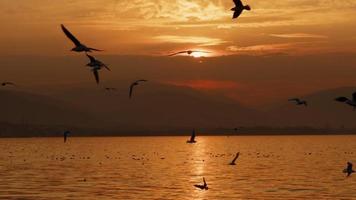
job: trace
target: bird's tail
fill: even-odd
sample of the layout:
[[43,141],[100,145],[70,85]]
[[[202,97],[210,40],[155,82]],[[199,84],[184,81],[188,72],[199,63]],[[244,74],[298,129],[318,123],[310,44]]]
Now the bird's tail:
[[251,7],[249,5],[245,5],[244,8],[246,10],[251,10]]

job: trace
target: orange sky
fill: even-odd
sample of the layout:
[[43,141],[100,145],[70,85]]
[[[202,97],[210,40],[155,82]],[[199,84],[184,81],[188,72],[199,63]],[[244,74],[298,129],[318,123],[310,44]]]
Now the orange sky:
[[356,7],[356,1],[348,0],[282,0],[248,0],[244,2],[252,7],[252,11],[243,13],[240,19],[231,21],[231,14],[229,10],[233,5],[231,0],[95,0],[77,1],[69,0],[28,0],[24,1],[2,0],[0,4],[0,20],[3,28],[0,39],[3,48],[0,50],[2,54],[70,54],[66,50],[72,47],[70,42],[64,37],[59,28],[59,24],[64,23],[84,43],[106,50],[103,54],[137,54],[160,55],[187,48],[213,50],[215,55],[226,54],[250,54],[255,55],[275,53],[304,54],[327,52],[353,52],[356,44],[356,19],[355,15]]
[[[2,56],[29,56],[33,60],[22,59],[12,59],[0,65],[0,79],[46,85],[50,82],[69,85],[75,81],[92,82],[91,74],[84,66],[87,61],[85,57],[69,51],[73,45],[59,28],[62,23],[86,45],[106,50],[95,54],[112,67],[113,73],[103,72],[104,82],[143,77],[162,83],[188,87],[204,91],[223,91],[226,96],[249,103],[261,103],[258,99],[272,100],[287,98],[292,95],[302,95],[319,90],[356,84],[353,74],[355,60],[350,55],[355,54],[356,38],[356,0],[247,0],[243,2],[253,7],[250,12],[245,11],[238,20],[232,20],[230,8],[234,5],[231,0],[84,0],[26,0],[21,1],[9,0],[1,0],[0,5],[0,20],[2,27],[0,38]],[[132,55],[160,56],[186,49],[203,50],[213,52],[204,56],[218,56],[210,60],[170,58],[162,57],[159,62],[146,57],[137,62],[130,57],[116,59],[105,57],[110,55],[119,56]],[[44,63],[39,63],[38,57],[53,56],[63,56],[67,57],[75,55],[75,61],[52,59],[45,59]],[[237,57],[242,55],[255,56],[251,58]],[[24,70],[33,76],[24,76]],[[57,68],[56,74],[52,74],[55,66]],[[323,62],[327,58],[334,62]]]

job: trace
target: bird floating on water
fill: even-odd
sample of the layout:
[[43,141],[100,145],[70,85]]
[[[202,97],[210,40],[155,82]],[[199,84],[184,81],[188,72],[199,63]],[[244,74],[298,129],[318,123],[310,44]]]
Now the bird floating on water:
[[352,100],[351,100],[347,98],[342,96],[343,97],[339,97],[335,99],[336,101],[345,103],[353,107],[354,111],[356,108],[356,93],[355,91],[352,95]]
[[140,82],[146,82],[149,80],[142,79],[140,80],[138,80],[132,83],[130,86],[129,94],[129,98],[133,97],[132,96],[133,91],[134,87],[140,84]]
[[236,165],[236,163],[235,163],[237,159],[239,156],[240,152],[239,151],[229,165]]
[[61,25],[62,30],[65,34],[75,45],[75,47],[71,49],[71,51],[80,52],[84,52],[99,51],[103,51],[101,50],[89,47],[86,46],[79,41],[66,27],[62,24]]
[[196,136],[195,129],[193,129],[190,139],[186,142],[189,143],[196,143],[195,138]]
[[202,190],[208,190],[208,186],[206,182],[204,176],[203,179],[203,183],[205,184],[201,185],[197,185],[199,184],[193,185],[196,187]]
[[235,2],[235,7],[230,10],[233,11],[234,11],[233,16],[232,18],[234,19],[239,17],[243,11],[243,10],[247,10],[250,11],[251,9],[252,8],[248,5],[242,5],[244,4],[240,1],[242,0],[233,0],[234,4]]
[[347,176],[349,176],[356,171],[353,170],[353,164],[351,162],[347,162],[347,168],[343,170],[343,173],[347,173]]
[[190,50],[187,50],[178,52],[168,55],[169,56],[173,56],[181,54],[186,54],[190,55],[194,53],[210,53],[212,52],[202,51]]
[[105,68],[109,71],[111,71],[109,67],[100,61],[94,58],[93,56],[86,54],[89,59],[90,59],[90,63],[87,64],[87,66],[91,67],[96,81],[98,85],[99,83],[99,75],[98,71],[103,67]]
[[15,84],[11,82],[3,82],[2,81],[1,86],[9,86],[7,85],[15,86]]
[[67,139],[67,138],[71,132],[67,130],[67,132],[66,130],[63,134],[64,139],[64,143],[66,143]]
[[302,105],[307,106],[308,104],[306,100],[302,100],[298,98],[295,98],[287,100],[289,101],[293,101],[297,104],[295,105]]

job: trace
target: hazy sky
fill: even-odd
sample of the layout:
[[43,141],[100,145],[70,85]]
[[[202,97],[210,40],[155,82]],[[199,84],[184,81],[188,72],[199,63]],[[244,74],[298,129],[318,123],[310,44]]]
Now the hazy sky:
[[[356,84],[353,74],[356,62],[354,58],[356,42],[356,0],[247,0],[243,2],[253,7],[250,12],[245,11],[238,20],[231,20],[233,3],[229,0],[54,0],[0,0],[0,21],[2,28],[0,35],[1,56],[31,56],[26,59],[20,57],[10,58],[0,65],[0,78],[19,82],[24,81],[41,84],[51,81],[68,85],[76,81],[94,82],[89,70],[83,67],[88,60],[83,56],[69,51],[73,46],[60,29],[62,23],[86,45],[106,50],[95,55],[114,68],[111,73],[103,72],[102,81],[113,81],[123,79],[147,78],[161,83],[192,88],[204,91],[225,91],[226,96],[248,103],[261,103],[259,99],[271,101],[294,95],[301,95],[319,90]],[[124,55],[162,56],[184,49],[195,49],[211,51],[207,56],[218,56],[209,60],[194,59],[186,60],[179,58],[153,58],[147,57],[137,58]],[[56,59],[37,59],[44,56],[60,56],[69,57],[76,54],[76,61]],[[241,59],[241,55],[253,56]],[[116,59],[105,55],[118,56]]]
[[232,21],[230,9],[234,4],[229,0],[86,0],[0,0],[0,20],[3,28],[0,38],[2,54],[56,54],[71,53],[64,50],[71,48],[71,43],[65,38],[58,26],[63,23],[85,43],[106,50],[104,54],[139,54],[160,55],[187,48],[212,50],[217,53],[213,55],[228,54],[250,54],[255,55],[275,53],[304,54],[330,52],[352,52],[356,43],[356,1],[352,0],[248,0],[244,2],[252,7],[252,11],[243,13],[240,19]]

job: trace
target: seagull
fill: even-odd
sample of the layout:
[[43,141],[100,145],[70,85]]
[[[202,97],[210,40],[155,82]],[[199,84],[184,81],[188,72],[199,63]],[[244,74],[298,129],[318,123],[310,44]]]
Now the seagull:
[[233,14],[233,19],[238,18],[241,14],[244,11],[242,10],[246,10],[250,11],[251,9],[252,8],[248,5],[246,5],[244,6],[241,1],[242,0],[233,0],[234,4],[235,2],[235,7],[230,10],[235,12]]
[[11,82],[2,82],[1,85],[4,86],[10,85],[15,86],[15,84]]
[[193,185],[196,187],[202,190],[208,190],[208,187],[204,177],[203,178],[204,185],[197,185],[199,184]]
[[236,161],[239,156],[240,152],[238,152],[235,157],[231,162],[229,165],[236,165],[235,161]]
[[356,93],[355,91],[352,95],[352,100],[349,99],[345,97],[339,97],[335,99],[336,101],[345,103],[353,107],[354,111],[356,108]]
[[99,84],[99,75],[98,71],[103,67],[107,69],[109,71],[111,71],[109,67],[100,61],[94,58],[93,56],[86,54],[89,59],[90,59],[90,63],[87,64],[87,66],[91,67],[96,80],[97,84]]
[[289,101],[293,101],[297,104],[295,105],[302,105],[307,106],[308,105],[307,101],[303,100],[301,100],[298,98],[294,98],[292,99],[287,100]]
[[139,85],[140,82],[146,82],[149,80],[140,79],[142,80],[138,80],[134,82],[130,85],[129,98],[133,97],[132,96],[132,93],[135,86]]
[[353,170],[353,164],[351,162],[347,162],[347,168],[343,170],[343,173],[347,173],[347,176],[349,176],[356,171]]
[[88,47],[81,43],[75,36],[71,34],[67,28],[62,24],[61,25],[62,30],[65,34],[75,45],[75,47],[70,51],[80,52],[84,52],[82,51],[86,52],[97,51],[103,51],[98,49]]
[[66,143],[67,139],[68,136],[71,132],[67,130],[67,132],[66,130],[63,134],[64,139],[64,143]]
[[187,143],[196,143],[195,138],[196,136],[195,129],[193,129],[190,139],[190,140],[187,141]]
[[193,53],[210,53],[212,52],[203,51],[199,51],[189,50],[185,50],[187,51],[182,51],[178,52],[168,55],[169,56],[173,56],[181,54],[186,54],[191,55]]

